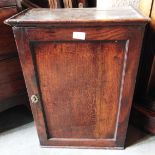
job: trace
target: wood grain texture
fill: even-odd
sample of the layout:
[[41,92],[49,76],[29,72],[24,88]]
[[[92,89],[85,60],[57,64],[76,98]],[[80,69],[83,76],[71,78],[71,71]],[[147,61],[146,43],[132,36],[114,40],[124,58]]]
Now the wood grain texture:
[[4,20],[17,13],[17,10],[15,0],[1,0],[0,3],[0,75],[0,111],[2,111],[17,105],[22,104],[28,103],[27,95],[25,85],[21,68],[18,57],[16,56],[18,55],[12,30],[10,27],[4,24]]
[[106,10],[103,10],[95,8],[85,8],[84,10],[79,8],[59,9],[37,8],[33,8],[35,9],[27,10],[25,11],[20,14],[13,17],[8,20],[6,20],[6,23],[9,24],[16,26],[33,26],[37,24],[38,22],[37,27],[41,25],[46,27],[52,24],[52,26],[58,26],[56,27],[63,26],[60,24],[71,26],[75,26],[73,25],[80,26],[89,26],[94,25],[98,26],[107,25],[112,25],[117,23],[123,23],[128,25],[130,24],[134,25],[134,23],[136,24],[140,24],[146,23],[149,19],[141,14],[139,13],[135,10],[131,8],[121,8],[123,9],[118,8]]
[[7,56],[8,58],[8,55],[17,55],[17,51],[13,35],[12,29],[8,26],[3,23],[4,21],[4,20],[17,13],[17,11],[16,7],[8,7],[4,8],[1,8],[0,11],[0,33],[1,31],[0,40],[0,59],[1,59]]
[[[26,92],[25,88],[25,84],[24,82],[22,73],[21,68],[19,61],[19,59],[15,57],[11,58],[6,60],[0,61],[0,74],[1,72],[0,81],[0,101],[1,101],[8,98],[16,96],[25,92]],[[6,90],[8,91],[5,91]]]
[[[73,39],[73,32],[83,32],[86,34],[85,39],[90,41],[93,40],[98,40],[96,41],[105,40],[116,40],[114,41],[122,40],[126,40],[131,37],[132,37],[132,33],[137,32],[138,27],[140,30],[141,28],[141,26],[126,26],[122,27],[118,26],[114,26],[112,29],[107,26],[105,26],[104,29],[101,27],[81,27],[83,28],[78,27],[74,28],[75,27],[70,27],[60,28],[62,27],[55,28],[49,29],[51,28],[39,28],[33,29],[35,28],[28,28],[30,29],[25,28],[26,34],[27,32],[27,37],[32,39],[30,40],[35,41],[35,40],[40,41],[47,41],[47,42],[51,40],[59,41],[61,40],[68,41],[72,40],[73,41],[78,41],[75,39]],[[127,28],[129,33],[126,33],[126,30]],[[135,29],[136,27],[137,29]],[[94,38],[95,37],[97,38]]]
[[[49,132],[51,138],[107,138],[111,139],[115,137],[114,136],[116,125],[116,121],[119,104],[114,102],[119,100],[120,81],[122,68],[123,59],[124,55],[125,43],[118,43],[112,42],[104,43],[82,43],[78,42],[76,43],[42,43],[33,47],[36,52],[36,64],[38,67],[39,81],[41,89],[43,102],[46,115]],[[51,70],[47,76],[47,70]]]
[[[38,21],[35,27],[32,27],[32,23],[35,24],[35,20],[31,21],[30,26],[27,22],[22,28],[20,23],[25,24],[20,21],[18,26],[13,27],[16,41],[29,96],[30,99],[35,93],[39,98],[37,105],[31,102],[31,106],[37,129],[41,145],[47,146],[80,147],[92,147],[99,148],[103,147],[114,148],[123,148],[124,144],[130,111],[134,89],[136,76],[140,54],[140,51],[146,19],[142,18],[140,22],[137,16],[131,22],[127,19],[121,22],[123,23],[110,21],[112,24],[108,28],[105,21],[98,24],[95,19],[91,20],[87,19],[77,26],[75,23],[71,26],[72,21],[64,19],[64,21],[60,22],[59,26],[55,28],[55,19],[52,18],[47,27]],[[85,32],[86,36],[85,40],[79,40],[73,39],[73,32]],[[9,24],[13,19],[7,20]],[[93,24],[88,26],[89,21]],[[15,18],[18,22],[18,17],[14,17]]]

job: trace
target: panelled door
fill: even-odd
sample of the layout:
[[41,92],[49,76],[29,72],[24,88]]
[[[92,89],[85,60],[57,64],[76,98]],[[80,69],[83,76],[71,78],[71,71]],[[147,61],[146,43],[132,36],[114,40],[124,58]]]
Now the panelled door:
[[[142,35],[142,29],[128,26],[124,27],[114,26],[116,27],[80,28],[14,28],[17,44],[18,44],[19,54],[25,77],[32,109],[38,131],[39,138],[42,145],[62,146],[103,147],[101,146],[112,147],[123,147],[131,104],[138,61],[139,57],[140,47]],[[73,39],[73,32],[82,32],[85,34],[85,38],[81,39]],[[22,44],[17,43],[22,41]]]

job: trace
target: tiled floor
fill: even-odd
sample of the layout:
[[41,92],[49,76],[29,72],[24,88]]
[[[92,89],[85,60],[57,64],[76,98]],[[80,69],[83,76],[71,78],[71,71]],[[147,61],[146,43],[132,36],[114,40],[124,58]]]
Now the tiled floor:
[[[39,145],[37,134],[33,122],[32,122],[25,125],[9,130],[0,133],[0,155],[155,155],[155,136],[150,135],[140,131],[134,127],[130,126],[128,131],[125,150],[114,150],[94,149],[66,149],[46,148],[41,148]],[[22,119],[22,116],[18,118]]]

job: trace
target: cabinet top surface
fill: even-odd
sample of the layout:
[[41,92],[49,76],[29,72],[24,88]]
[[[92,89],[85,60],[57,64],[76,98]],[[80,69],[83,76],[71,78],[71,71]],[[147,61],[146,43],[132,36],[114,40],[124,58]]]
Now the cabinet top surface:
[[30,10],[26,10],[6,20],[5,23],[14,26],[26,26],[39,25],[52,25],[52,24],[60,26],[62,24],[70,25],[71,24],[92,24],[104,24],[109,23],[113,24],[120,23],[124,23],[132,24],[137,23],[135,24],[142,23],[146,23],[150,19],[144,16],[136,10],[130,7],[127,8],[116,8],[104,10],[99,9],[95,8],[78,8],[70,9],[72,8],[66,9],[59,9],[39,8],[35,8]]

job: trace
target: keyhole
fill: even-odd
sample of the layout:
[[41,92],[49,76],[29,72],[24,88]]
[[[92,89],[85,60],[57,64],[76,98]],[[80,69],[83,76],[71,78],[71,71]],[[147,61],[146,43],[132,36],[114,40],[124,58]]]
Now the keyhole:
[[38,95],[32,95],[31,98],[32,103],[37,103],[39,100],[40,99],[36,96]]

